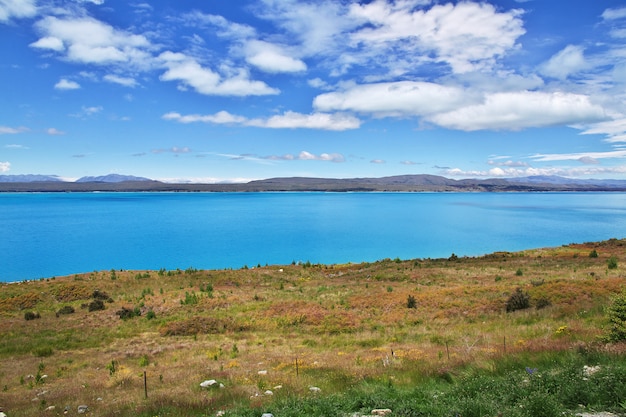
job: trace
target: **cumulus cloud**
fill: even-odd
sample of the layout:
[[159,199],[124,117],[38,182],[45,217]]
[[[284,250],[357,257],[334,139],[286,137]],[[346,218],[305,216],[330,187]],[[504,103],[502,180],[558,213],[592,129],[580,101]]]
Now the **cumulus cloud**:
[[339,113],[335,114],[327,113],[322,113],[304,114],[288,111],[281,115],[275,115],[268,118],[258,118],[250,119],[242,116],[234,115],[226,111],[222,111],[217,113],[208,115],[190,114],[192,115],[182,115],[176,112],[171,112],[162,116],[162,119],[186,123],[200,122],[218,124],[233,124],[245,126],[277,129],[284,128],[289,128],[293,129],[300,128],[341,131],[344,130],[355,129],[360,126],[360,120],[353,116]]
[[72,90],[79,89],[81,88],[80,84],[74,81],[68,80],[64,78],[63,77],[60,81],[55,84],[54,88],[58,90]]
[[180,81],[182,88],[189,87],[193,88],[196,92],[207,95],[228,96],[245,96],[274,95],[279,93],[279,90],[270,87],[262,81],[257,81],[249,79],[249,73],[244,69],[240,69],[234,74],[229,77],[223,77],[218,73],[208,68],[203,67],[197,60],[184,54],[168,51],[160,54],[159,59],[167,69],[165,73],[161,75],[160,79],[164,81]]
[[605,20],[614,20],[626,18],[626,7],[621,7],[623,8],[610,8],[605,10],[602,14],[602,18]]
[[152,57],[149,51],[152,47],[148,39],[144,36],[117,29],[112,26],[91,17],[72,17],[60,18],[53,16],[47,16],[35,24],[36,28],[43,36],[29,46],[35,48],[54,51],[62,55],[64,59],[78,63],[99,65],[120,64],[142,67],[149,66]]
[[467,131],[472,131],[485,129],[508,130],[516,130],[534,127],[545,127],[599,121],[606,119],[606,115],[603,108],[592,103],[588,96],[576,94],[557,92],[553,93],[524,91],[487,94],[482,103],[459,108],[454,110],[429,116],[428,120],[442,127]]
[[0,162],[0,172],[7,172],[9,171],[11,166],[10,162]]
[[441,112],[449,111],[468,103],[471,95],[459,88],[424,82],[403,81],[401,82],[368,84],[354,86],[342,91],[327,93],[317,96],[314,100],[313,104],[316,109],[322,111],[351,111],[370,114],[376,117],[399,116],[421,116]]
[[0,23],[8,23],[13,18],[25,18],[34,16],[37,13],[36,0],[0,0]]
[[545,75],[560,79],[565,79],[569,76],[587,68],[588,66],[583,54],[584,49],[581,46],[569,45],[550,58],[546,63],[541,66],[541,72]]
[[621,166],[605,167],[592,166],[576,167],[546,167],[544,168],[530,167],[522,169],[510,168],[504,169],[499,167],[486,170],[465,170],[458,168],[453,168],[442,170],[441,174],[449,177],[468,178],[514,178],[532,176],[551,176],[574,177],[583,177],[603,175],[623,175],[626,171],[626,166],[622,165]]
[[376,59],[396,61],[405,55],[423,62],[431,61],[448,64],[454,73],[463,73],[479,69],[491,68],[496,57],[501,56],[516,46],[516,40],[525,33],[520,10],[513,10],[501,13],[488,3],[461,2],[457,4],[448,3],[435,5],[429,9],[416,8],[416,2],[407,0],[392,2],[380,0],[364,4],[351,4],[351,14],[362,21],[364,27],[351,35],[351,41],[365,45],[370,51],[377,52],[371,56]]
[[617,150],[602,152],[569,153],[557,154],[537,154],[530,157],[535,161],[548,162],[572,160],[581,162],[586,160],[588,161],[592,159],[596,161],[600,159],[609,159],[622,158],[626,157],[626,150],[622,149]]
[[288,73],[305,71],[307,67],[305,63],[299,59],[290,56],[286,49],[281,46],[262,41],[254,40],[247,43],[245,47],[247,57],[246,58],[247,62],[263,71],[271,73]]

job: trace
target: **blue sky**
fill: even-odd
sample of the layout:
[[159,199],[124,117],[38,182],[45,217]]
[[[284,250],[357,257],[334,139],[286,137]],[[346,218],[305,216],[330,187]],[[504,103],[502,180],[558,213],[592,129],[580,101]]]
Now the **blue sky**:
[[555,175],[584,178],[626,178],[626,7],[622,0],[499,0],[485,1],[377,0],[373,1],[325,0],[187,1],[77,0],[0,0],[0,174],[54,174],[66,179],[117,173],[170,181],[221,182],[292,176],[351,178],[426,173],[456,178],[515,177],[531,175]]

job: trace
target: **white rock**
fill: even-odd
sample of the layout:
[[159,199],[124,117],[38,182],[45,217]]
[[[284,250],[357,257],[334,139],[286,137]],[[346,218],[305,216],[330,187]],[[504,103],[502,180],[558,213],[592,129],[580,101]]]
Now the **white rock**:
[[0,417],[7,417],[7,416],[4,412],[0,412]]
[[47,406],[46,411],[53,411],[57,408],[53,405],[48,407]]
[[77,410],[79,414],[83,414],[87,412],[88,410],[88,406],[86,405],[79,405]]
[[310,391],[314,393],[318,393],[321,392],[321,389],[318,387],[313,386],[309,388]]
[[271,390],[267,390],[264,393],[264,395],[269,396],[275,395],[274,394]]
[[258,370],[258,375],[267,375],[268,371],[266,370],[260,370],[259,372]]
[[216,384],[217,382],[216,380],[212,379],[210,380],[206,380],[199,384],[203,388],[207,388],[212,386]]
[[584,365],[583,368],[583,374],[587,377],[591,376],[598,372],[600,370],[600,366],[590,366]]
[[221,417],[225,415],[225,411],[224,410],[220,410],[216,413],[216,417]]
[[272,413],[263,413],[261,417],[274,417]]
[[372,415],[382,416],[386,416],[386,415],[391,413],[393,411],[390,409],[373,409],[371,412]]

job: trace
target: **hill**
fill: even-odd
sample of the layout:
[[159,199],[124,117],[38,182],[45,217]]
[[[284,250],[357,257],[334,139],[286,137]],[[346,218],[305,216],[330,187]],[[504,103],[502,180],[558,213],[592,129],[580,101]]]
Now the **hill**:
[[419,174],[415,175],[404,175],[376,178],[349,178],[345,179],[329,178],[291,177],[272,178],[241,183],[202,184],[198,183],[166,183],[141,177],[112,174],[106,176],[84,177],[74,182],[56,181],[35,176],[5,176],[0,179],[0,192],[76,192],[99,191],[138,191],[227,192],[301,191],[340,192],[492,192],[557,191],[626,191],[626,180],[593,180],[571,179],[559,177],[533,177],[502,179],[467,179],[455,180],[440,176]]
[[66,405],[71,414],[84,404],[91,416],[213,416],[224,411],[226,416],[258,416],[268,411],[278,416],[368,415],[373,408],[391,408],[394,415],[527,415],[559,416],[580,406],[617,412],[626,394],[626,345],[599,343],[607,333],[606,308],[624,287],[625,239],[515,252],[499,252],[476,258],[385,260],[368,264],[325,265],[298,264],[226,270],[95,271],[71,276],[0,285],[0,362],[1,406],[9,416],[61,415]]

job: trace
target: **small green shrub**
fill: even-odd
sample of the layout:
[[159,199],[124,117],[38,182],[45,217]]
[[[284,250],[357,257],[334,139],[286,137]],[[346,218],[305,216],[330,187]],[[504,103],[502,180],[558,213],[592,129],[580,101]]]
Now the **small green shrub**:
[[149,310],[146,314],[146,318],[147,320],[151,320],[156,318],[156,315],[154,311],[153,310]]
[[122,307],[123,308],[119,310],[115,313],[123,320],[131,319],[133,318],[141,315],[141,312],[138,306],[133,309]]
[[597,258],[598,256],[598,252],[594,249],[589,253],[589,257],[592,258]]
[[74,307],[67,305],[65,306],[64,306],[56,312],[57,317],[60,315],[64,315],[76,313]]
[[408,295],[406,304],[407,308],[411,309],[415,309],[417,306],[417,302],[414,296],[410,295]]
[[36,312],[29,311],[24,314],[25,321],[26,320],[28,321],[38,319],[41,317],[39,313],[37,312]]
[[95,311],[104,310],[105,308],[104,302],[102,300],[98,299],[93,301],[88,304],[88,311],[91,312]]
[[519,267],[516,271],[515,275],[518,276],[522,276],[523,274],[523,270],[520,268]]
[[607,315],[609,323],[609,330],[607,339],[612,342],[626,341],[626,289],[621,294],[615,297],[607,310]]
[[530,297],[528,293],[524,291],[520,288],[517,288],[515,292],[510,296],[506,303],[506,311],[511,312],[519,310],[526,309],[530,307]]
[[618,265],[617,257],[615,256],[611,256],[607,261],[607,265],[608,269],[617,269]]

